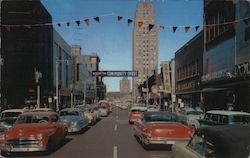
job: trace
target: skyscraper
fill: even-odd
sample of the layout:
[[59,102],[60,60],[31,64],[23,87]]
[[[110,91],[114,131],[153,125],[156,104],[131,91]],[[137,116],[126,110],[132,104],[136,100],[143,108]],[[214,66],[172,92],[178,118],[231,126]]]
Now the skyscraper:
[[157,71],[158,61],[158,36],[156,24],[156,19],[153,4],[148,2],[139,2],[136,9],[135,16],[135,20],[133,34],[133,45],[132,64],[132,69],[138,71],[138,77],[134,78],[133,79],[133,92],[132,90],[133,95],[133,99],[136,100],[138,95],[138,85],[142,84],[145,80],[155,72],[153,71]]

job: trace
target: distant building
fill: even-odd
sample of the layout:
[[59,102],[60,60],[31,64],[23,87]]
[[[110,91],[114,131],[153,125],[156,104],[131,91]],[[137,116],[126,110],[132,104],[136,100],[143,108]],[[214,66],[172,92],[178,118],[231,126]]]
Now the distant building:
[[127,77],[123,77],[120,81],[120,93],[123,94],[129,94],[130,92],[130,79],[129,81]]
[[[133,34],[133,44],[132,65],[132,69],[138,71],[138,77],[133,78],[132,89],[133,96],[134,98],[133,99],[138,101],[138,86],[144,82],[149,76],[153,75],[156,70],[157,73],[158,61],[158,36],[156,23],[156,19],[154,11],[154,7],[152,3],[146,2],[139,2],[136,9],[135,16],[135,20]],[[153,27],[151,28],[149,30],[149,27]]]
[[[33,27],[35,26],[19,27],[13,27],[1,27],[1,49],[2,47],[1,55],[4,60],[4,64],[2,68],[1,85],[2,105],[7,105],[11,104],[17,107],[19,107],[27,103],[36,103],[36,88],[37,84],[35,80],[35,75],[34,71],[35,69],[42,73],[42,78],[38,81],[41,88],[41,103],[47,103],[49,97],[54,97],[55,93],[55,89],[53,85],[53,28],[47,26]],[[7,25],[19,25],[51,23],[52,21],[52,17],[40,1],[14,1],[4,0],[1,4],[1,23]]]

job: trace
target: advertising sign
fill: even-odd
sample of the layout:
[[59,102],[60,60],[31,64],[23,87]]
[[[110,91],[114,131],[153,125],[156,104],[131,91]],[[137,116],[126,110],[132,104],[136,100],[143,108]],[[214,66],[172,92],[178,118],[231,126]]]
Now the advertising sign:
[[166,93],[171,93],[170,79],[170,75],[169,62],[165,62],[165,64],[164,62],[162,66],[163,68],[163,91]]

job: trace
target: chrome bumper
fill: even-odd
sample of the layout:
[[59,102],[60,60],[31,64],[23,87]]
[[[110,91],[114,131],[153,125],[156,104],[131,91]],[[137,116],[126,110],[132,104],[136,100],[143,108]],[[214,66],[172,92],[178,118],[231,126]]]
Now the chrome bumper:
[[33,152],[42,151],[46,151],[47,149],[47,147],[40,145],[14,145],[16,146],[9,144],[1,144],[0,149],[4,151],[11,152],[9,153],[18,152]]
[[146,144],[159,144],[172,145],[176,143],[177,142],[184,142],[182,143],[187,142],[191,139],[189,138],[165,138],[157,137],[153,138],[145,137],[142,141]]

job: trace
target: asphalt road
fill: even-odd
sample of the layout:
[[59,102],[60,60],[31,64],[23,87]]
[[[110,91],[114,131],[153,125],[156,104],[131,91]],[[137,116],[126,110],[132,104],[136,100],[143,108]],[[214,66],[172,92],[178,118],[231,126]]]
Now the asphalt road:
[[102,118],[96,125],[92,126],[81,134],[71,135],[67,136],[67,140],[53,152],[47,156],[42,153],[20,154],[14,155],[11,157],[18,157],[47,158],[102,158],[171,158],[171,149],[168,147],[155,147],[148,151],[144,150],[137,140],[135,139],[133,130],[132,125],[128,125],[128,111],[115,108],[111,114],[107,117]]

